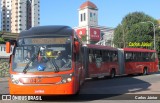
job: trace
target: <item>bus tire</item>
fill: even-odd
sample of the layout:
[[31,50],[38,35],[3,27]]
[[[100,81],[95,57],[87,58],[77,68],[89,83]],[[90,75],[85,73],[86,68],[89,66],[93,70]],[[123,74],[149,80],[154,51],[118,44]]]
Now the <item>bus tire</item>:
[[148,73],[148,69],[145,67],[143,70],[143,75],[147,75]]
[[116,74],[115,69],[112,69],[110,73],[110,78],[113,79],[114,78]]

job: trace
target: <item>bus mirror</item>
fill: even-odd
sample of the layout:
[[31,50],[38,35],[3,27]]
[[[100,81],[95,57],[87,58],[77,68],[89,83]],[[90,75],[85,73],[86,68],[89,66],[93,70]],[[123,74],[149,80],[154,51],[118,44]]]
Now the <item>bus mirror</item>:
[[11,46],[10,42],[6,42],[6,53],[10,53],[10,50]]
[[75,53],[78,53],[79,51],[79,42],[77,41],[74,42],[75,49]]

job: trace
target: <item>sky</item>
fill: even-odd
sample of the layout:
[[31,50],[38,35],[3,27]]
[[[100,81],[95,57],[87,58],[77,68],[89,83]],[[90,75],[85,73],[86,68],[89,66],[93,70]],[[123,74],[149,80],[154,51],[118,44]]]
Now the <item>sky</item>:
[[[118,24],[120,24],[123,18],[129,13],[136,12],[136,11],[141,12],[143,12],[148,15],[156,19],[160,19],[160,0],[89,0],[92,2],[97,6],[98,10],[98,25],[102,26],[111,27],[115,28]],[[46,25],[67,25],[73,27],[77,27],[78,25],[78,10],[81,5],[82,4],[88,0],[40,0],[40,24],[41,26]]]

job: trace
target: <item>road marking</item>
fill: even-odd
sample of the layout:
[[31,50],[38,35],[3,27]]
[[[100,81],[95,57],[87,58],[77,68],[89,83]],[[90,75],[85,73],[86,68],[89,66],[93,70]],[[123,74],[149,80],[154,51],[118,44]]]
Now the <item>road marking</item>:
[[156,76],[160,76],[160,74],[153,74]]

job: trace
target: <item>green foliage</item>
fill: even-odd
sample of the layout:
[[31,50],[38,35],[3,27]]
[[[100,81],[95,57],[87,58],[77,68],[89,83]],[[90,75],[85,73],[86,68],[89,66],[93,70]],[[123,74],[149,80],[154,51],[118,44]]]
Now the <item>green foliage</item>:
[[88,41],[87,40],[87,35],[81,35],[81,40],[84,42]]
[[[114,37],[113,41],[116,47],[122,48],[125,47],[129,47],[129,43],[131,42],[135,42],[139,43],[146,42],[153,43],[153,25],[149,22],[146,21],[150,21],[154,23],[154,25],[157,25],[158,24],[157,20],[150,16],[145,14],[142,12],[132,12],[134,13],[130,13],[124,17],[121,23],[122,24],[119,24],[116,28],[114,33]],[[152,47],[149,47],[153,49],[153,44]],[[141,23],[144,22],[146,23]],[[147,47],[142,47],[145,48]],[[157,45],[158,47],[158,44]]]
[[4,43],[9,40],[5,39],[2,37],[3,34],[4,33],[0,31],[0,44],[6,44]]
[[1,36],[0,38],[0,44],[4,44],[5,42],[5,41]]

